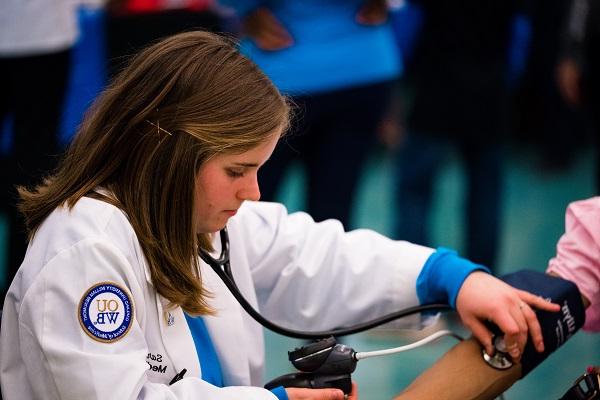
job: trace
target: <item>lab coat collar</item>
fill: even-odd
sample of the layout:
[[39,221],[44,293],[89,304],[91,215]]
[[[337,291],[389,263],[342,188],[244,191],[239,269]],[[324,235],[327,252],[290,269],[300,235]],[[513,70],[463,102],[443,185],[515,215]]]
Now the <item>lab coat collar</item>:
[[[210,305],[216,312],[216,316],[204,316],[204,321],[218,356],[223,374],[223,381],[226,386],[235,385],[251,385],[247,349],[241,345],[239,336],[244,330],[241,307],[222,281],[209,265],[199,259],[202,281],[204,286],[213,296],[209,301]],[[201,369],[193,340],[182,308],[168,309],[168,300],[157,294],[157,301],[161,333],[166,352],[173,361],[177,373],[185,367],[188,371],[186,376],[200,376]],[[217,235],[213,241],[216,253],[220,252],[220,244]],[[147,282],[152,285],[148,265],[144,262]],[[169,327],[169,318],[173,323]]]
[[210,299],[210,304],[216,312],[216,316],[205,316],[204,320],[217,353],[221,364],[225,386],[234,385],[250,385],[250,368],[248,364],[248,356],[246,347],[241,345],[241,341],[239,335],[246,331],[243,325],[242,310],[237,301],[214,271],[202,261],[201,269],[204,286],[215,296]]
[[179,373],[184,367],[187,371],[186,376],[190,376],[201,377],[201,370],[194,342],[182,308],[178,307],[172,309],[168,307],[169,301],[156,293],[160,330],[164,347],[166,352],[173,363],[174,373]]

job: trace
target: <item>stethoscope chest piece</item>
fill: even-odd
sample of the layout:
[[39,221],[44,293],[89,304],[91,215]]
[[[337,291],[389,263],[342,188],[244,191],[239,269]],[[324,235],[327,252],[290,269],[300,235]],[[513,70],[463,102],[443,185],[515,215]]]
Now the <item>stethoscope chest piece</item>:
[[494,368],[500,370],[505,370],[513,366],[513,362],[507,354],[503,336],[495,336],[493,339],[494,346],[496,350],[495,354],[492,356],[488,355],[485,351],[485,349],[482,349],[482,353],[484,361],[489,365]]

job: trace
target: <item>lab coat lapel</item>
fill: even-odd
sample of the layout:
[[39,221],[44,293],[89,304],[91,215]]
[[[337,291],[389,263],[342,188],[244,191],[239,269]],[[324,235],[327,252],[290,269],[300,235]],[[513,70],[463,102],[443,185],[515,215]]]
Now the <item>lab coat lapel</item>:
[[[158,324],[160,328],[160,333],[165,351],[170,359],[173,363],[173,376],[185,368],[187,371],[185,376],[193,376],[200,377],[201,371],[196,349],[182,308],[167,309],[168,301],[157,293],[155,295],[157,307]],[[147,284],[153,287],[150,271],[148,265],[142,257]]]
[[183,311],[181,307],[173,309],[167,309],[168,301],[157,294],[157,304],[160,329],[164,347],[168,357],[172,360],[175,371],[173,375],[180,372],[183,368],[187,369],[186,377],[192,376],[201,377],[201,370],[195,346]]
[[239,336],[245,333],[242,317],[241,308],[222,281],[210,267],[203,263],[202,272],[203,282],[214,296],[209,302],[217,313],[216,316],[205,316],[205,322],[220,361],[225,385],[250,385],[250,372],[248,361],[247,348],[238,344],[242,343]]

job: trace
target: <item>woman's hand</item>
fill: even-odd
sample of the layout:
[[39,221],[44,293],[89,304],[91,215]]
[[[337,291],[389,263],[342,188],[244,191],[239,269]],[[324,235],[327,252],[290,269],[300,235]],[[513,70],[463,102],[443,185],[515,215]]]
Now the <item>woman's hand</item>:
[[463,322],[472,332],[485,348],[485,352],[491,355],[495,351],[492,342],[492,334],[482,321],[490,321],[496,324],[504,333],[504,340],[510,355],[515,361],[519,361],[524,349],[527,340],[528,332],[532,339],[536,350],[540,352],[544,350],[543,340],[540,326],[534,311],[532,307],[543,310],[555,312],[560,310],[559,305],[547,301],[526,291],[516,289],[488,274],[480,271],[476,271],[470,274],[464,282],[459,292],[456,303],[458,312]]
[[[343,391],[338,389],[318,389],[296,388],[286,388],[287,395],[289,400],[343,400],[345,399]],[[358,400],[358,390],[356,384],[352,382],[352,391],[346,400]]]

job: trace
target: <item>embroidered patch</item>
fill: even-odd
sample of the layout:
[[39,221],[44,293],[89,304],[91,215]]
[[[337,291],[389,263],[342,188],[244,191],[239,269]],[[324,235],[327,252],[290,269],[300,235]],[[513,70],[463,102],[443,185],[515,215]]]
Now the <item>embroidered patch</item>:
[[82,328],[88,336],[95,340],[108,343],[114,342],[120,339],[126,335],[131,327],[133,320],[133,303],[128,292],[115,283],[109,282],[104,282],[96,284],[92,287],[83,295],[78,307],[79,321]]

